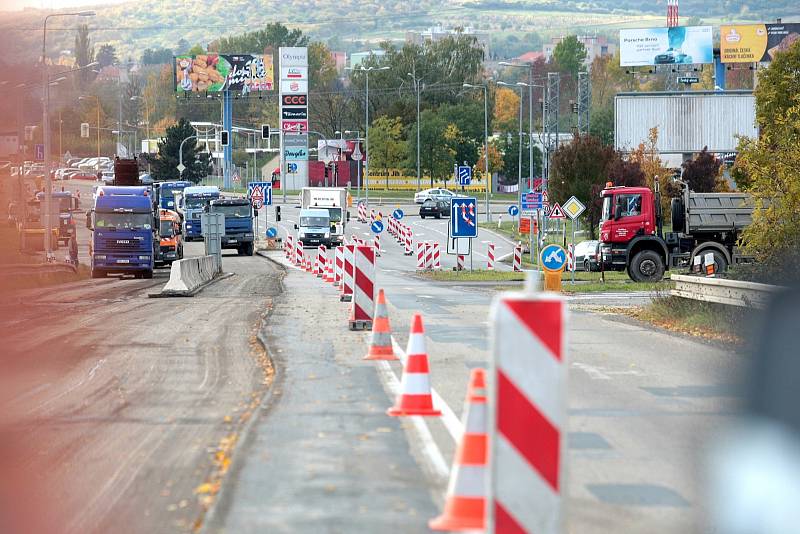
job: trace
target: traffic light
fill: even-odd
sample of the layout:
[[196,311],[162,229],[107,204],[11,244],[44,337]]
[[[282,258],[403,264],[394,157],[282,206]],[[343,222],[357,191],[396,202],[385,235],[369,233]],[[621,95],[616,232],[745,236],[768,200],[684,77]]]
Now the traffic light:
[[225,147],[229,145],[229,132],[225,130],[224,130],[220,132],[220,142],[221,146]]
[[276,221],[279,222],[281,221],[281,208],[280,206],[276,206],[275,208],[276,216]]
[[270,126],[267,124],[262,124],[261,128],[262,136],[262,140],[268,140],[270,136]]
[[89,124],[87,123],[81,123],[80,128],[80,134],[81,138],[88,138],[89,136]]

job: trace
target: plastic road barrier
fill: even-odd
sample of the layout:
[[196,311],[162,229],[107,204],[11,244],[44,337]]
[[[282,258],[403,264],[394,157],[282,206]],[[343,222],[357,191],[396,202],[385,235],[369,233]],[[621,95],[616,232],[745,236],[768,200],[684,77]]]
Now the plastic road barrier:
[[374,309],[375,252],[373,247],[365,246],[357,246],[354,250],[354,259],[353,294],[349,324],[350,330],[367,329],[372,327],[372,316]]

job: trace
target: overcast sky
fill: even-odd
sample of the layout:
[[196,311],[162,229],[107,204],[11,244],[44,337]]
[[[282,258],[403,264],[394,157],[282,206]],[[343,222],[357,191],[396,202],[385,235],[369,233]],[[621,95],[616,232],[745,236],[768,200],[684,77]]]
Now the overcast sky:
[[18,10],[27,7],[54,9],[73,8],[78,6],[104,5],[124,2],[126,0],[0,0],[0,10]]

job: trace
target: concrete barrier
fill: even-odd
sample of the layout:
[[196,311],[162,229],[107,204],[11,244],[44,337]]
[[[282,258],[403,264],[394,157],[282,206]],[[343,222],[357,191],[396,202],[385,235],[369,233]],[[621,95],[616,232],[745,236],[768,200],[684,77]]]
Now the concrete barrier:
[[221,271],[220,267],[215,256],[207,255],[208,256],[193,257],[176,261],[171,264],[170,279],[161,291],[161,295],[166,296],[191,296],[204,286],[215,278]]

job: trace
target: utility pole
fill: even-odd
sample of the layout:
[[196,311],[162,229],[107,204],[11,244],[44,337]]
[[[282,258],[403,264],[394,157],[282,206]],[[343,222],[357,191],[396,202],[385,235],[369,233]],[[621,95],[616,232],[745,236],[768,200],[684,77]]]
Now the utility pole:
[[578,132],[581,134],[589,134],[590,118],[589,114],[591,102],[591,86],[589,74],[588,72],[583,71],[578,73]]

